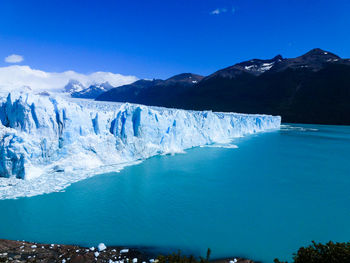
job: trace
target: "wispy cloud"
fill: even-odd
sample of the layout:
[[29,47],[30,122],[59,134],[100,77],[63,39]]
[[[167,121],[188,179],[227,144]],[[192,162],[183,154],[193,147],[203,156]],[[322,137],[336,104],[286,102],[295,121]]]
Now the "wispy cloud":
[[23,61],[24,60],[23,56],[15,54],[12,54],[10,55],[6,57],[5,56],[5,60],[4,58],[5,62],[10,63],[18,63]]
[[[223,8],[217,8],[210,12],[210,15],[219,15],[224,13],[228,13],[229,11],[229,9],[225,7]],[[235,13],[235,8],[232,7],[231,12],[232,14]]]
[[210,12],[211,15],[219,15],[219,14],[227,12],[227,9],[225,8],[218,8]]

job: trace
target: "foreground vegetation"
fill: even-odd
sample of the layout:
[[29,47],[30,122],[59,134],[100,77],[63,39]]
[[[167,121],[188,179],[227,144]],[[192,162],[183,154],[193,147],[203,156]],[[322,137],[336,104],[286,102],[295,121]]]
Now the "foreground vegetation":
[[[330,241],[326,244],[317,243],[313,241],[311,246],[305,247],[301,247],[295,255],[294,253],[293,262],[296,263],[341,263],[350,262],[350,242],[344,243],[334,243]],[[274,263],[286,263],[288,262],[282,262],[275,258]]]
[[179,253],[174,253],[170,255],[165,255],[167,256],[162,255],[158,256],[157,259],[159,263],[208,263],[210,257],[211,251],[208,247],[206,258],[199,257],[201,258],[197,259],[193,256],[192,255],[188,257],[186,256],[182,256],[180,251],[177,252]]
[[[293,263],[350,263],[350,242],[342,243],[334,243],[331,241],[325,244],[319,243],[312,241],[312,244],[307,247],[301,247],[293,257]],[[180,252],[165,256],[158,256],[157,260],[160,263],[208,263],[210,257],[211,251],[209,248],[208,250],[206,258],[196,258],[192,256],[182,256]],[[273,261],[276,263],[287,263],[289,262],[279,261],[277,258]]]

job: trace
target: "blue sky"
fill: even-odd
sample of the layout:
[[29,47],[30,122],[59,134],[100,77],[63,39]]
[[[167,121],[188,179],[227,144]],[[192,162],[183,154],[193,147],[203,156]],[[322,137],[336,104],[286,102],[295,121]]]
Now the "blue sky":
[[84,73],[96,71],[106,71],[137,76],[141,78],[165,78],[181,72],[191,72],[205,75],[243,60],[254,58],[270,58],[280,53],[285,57],[295,57],[315,47],[326,49],[344,57],[350,57],[350,0],[344,0],[206,0],[165,0],[153,1],[115,0],[111,1],[65,0],[0,0],[0,66],[11,65],[3,60],[9,54],[19,54],[25,58],[20,64],[47,71],[56,71],[73,70]]

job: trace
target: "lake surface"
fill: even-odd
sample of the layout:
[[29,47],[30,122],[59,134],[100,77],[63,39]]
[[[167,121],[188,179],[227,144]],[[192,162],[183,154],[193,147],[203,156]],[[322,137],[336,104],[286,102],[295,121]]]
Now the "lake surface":
[[185,253],[205,254],[207,247],[211,248],[213,257],[240,256],[271,263],[274,258],[290,260],[292,254],[301,246],[307,245],[312,241],[350,241],[350,127],[309,125],[290,125],[278,131],[258,134],[238,139],[233,142],[238,148],[219,148],[207,147],[188,150],[186,154],[154,157],[138,165],[128,167],[119,173],[102,174],[74,184],[63,192],[13,200],[0,200],[0,238],[53,243],[66,243],[90,246],[103,242],[109,245],[146,246],[163,252],[176,251],[180,247]]

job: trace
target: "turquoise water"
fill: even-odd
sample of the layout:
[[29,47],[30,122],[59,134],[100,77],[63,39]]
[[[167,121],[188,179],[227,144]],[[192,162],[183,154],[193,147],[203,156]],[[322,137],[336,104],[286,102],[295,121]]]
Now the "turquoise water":
[[91,246],[103,241],[108,245],[149,246],[163,252],[180,248],[189,253],[204,254],[209,246],[213,250],[213,257],[242,256],[269,263],[276,257],[287,259],[301,246],[309,244],[313,240],[325,242],[330,240],[341,241],[350,241],[350,127],[330,126],[293,125],[280,131],[259,134],[235,140],[238,149],[212,148],[196,148],[174,156],[160,156],[152,158],[138,165],[129,167],[118,173],[99,175],[72,185],[62,192],[15,200],[0,200],[0,237],[52,243],[71,243]]

